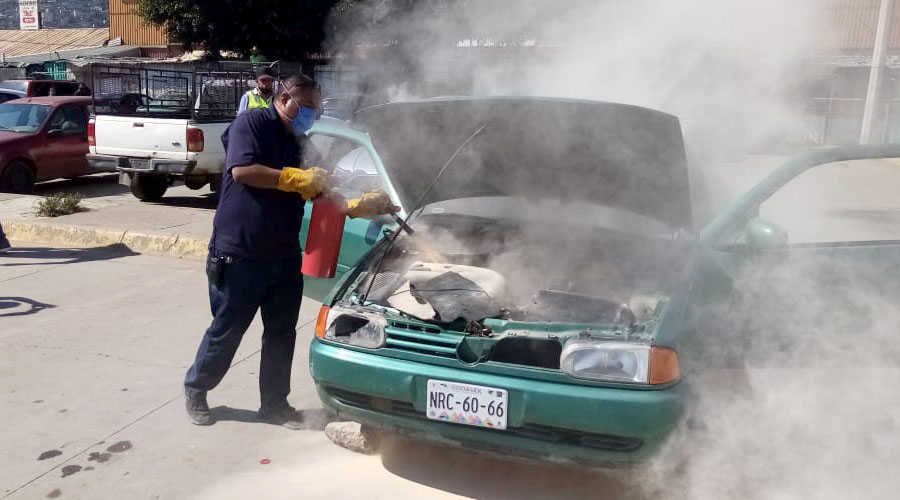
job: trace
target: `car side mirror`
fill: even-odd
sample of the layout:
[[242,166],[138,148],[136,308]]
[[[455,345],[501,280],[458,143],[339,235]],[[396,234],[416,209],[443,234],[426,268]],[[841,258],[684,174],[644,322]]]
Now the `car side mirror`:
[[739,242],[752,251],[756,251],[777,250],[786,248],[788,243],[788,236],[785,230],[775,224],[760,218],[754,218],[747,223],[745,230],[739,237]]

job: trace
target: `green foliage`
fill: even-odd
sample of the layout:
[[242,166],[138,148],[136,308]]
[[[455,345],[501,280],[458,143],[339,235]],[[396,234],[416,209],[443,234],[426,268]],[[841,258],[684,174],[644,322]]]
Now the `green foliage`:
[[38,201],[35,205],[35,214],[41,217],[57,217],[87,210],[79,205],[82,199],[82,195],[75,193],[59,193],[50,195]]
[[307,54],[321,49],[326,33],[328,16],[332,8],[340,0],[140,0],[139,12],[149,23],[165,27],[172,38],[187,48],[196,45],[203,45],[211,57],[216,58],[220,50],[231,50],[249,56],[254,46],[269,60],[302,60]]

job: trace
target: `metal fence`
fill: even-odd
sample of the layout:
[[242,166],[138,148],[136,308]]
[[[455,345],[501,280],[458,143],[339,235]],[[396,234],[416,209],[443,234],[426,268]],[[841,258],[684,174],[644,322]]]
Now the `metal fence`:
[[230,120],[235,116],[241,97],[252,85],[256,77],[249,71],[212,69],[208,67],[179,70],[157,68],[139,65],[94,65],[91,70],[94,93],[95,111],[99,113],[134,114],[174,117],[188,117],[204,120]]

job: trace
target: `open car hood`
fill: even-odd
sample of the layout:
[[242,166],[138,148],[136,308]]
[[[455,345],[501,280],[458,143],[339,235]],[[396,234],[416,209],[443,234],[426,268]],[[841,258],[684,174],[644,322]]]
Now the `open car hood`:
[[487,125],[452,163],[424,203],[484,196],[510,196],[584,202],[619,208],[664,222],[675,228],[690,228],[692,222],[689,182],[681,128],[677,118],[661,112],[629,105],[580,100],[516,97],[462,97],[385,104],[362,109],[355,117],[355,122],[367,130],[404,205],[411,209],[454,151],[482,125]]

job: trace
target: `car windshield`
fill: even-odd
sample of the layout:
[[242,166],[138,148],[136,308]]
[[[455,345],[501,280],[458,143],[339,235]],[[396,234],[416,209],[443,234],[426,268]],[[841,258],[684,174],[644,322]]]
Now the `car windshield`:
[[50,107],[45,105],[4,103],[0,105],[0,130],[17,132],[22,133],[31,133],[36,131],[41,127],[50,111]]

